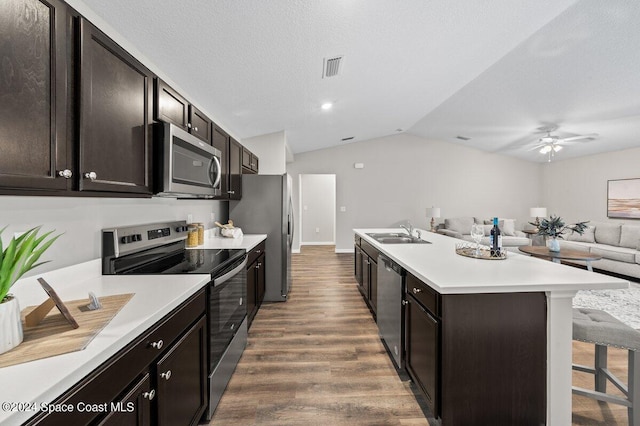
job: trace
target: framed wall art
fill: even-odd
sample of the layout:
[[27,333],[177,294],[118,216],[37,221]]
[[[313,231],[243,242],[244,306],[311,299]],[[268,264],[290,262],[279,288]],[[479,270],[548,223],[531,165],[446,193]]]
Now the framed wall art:
[[632,179],[609,180],[607,192],[607,218],[640,219],[640,178]]

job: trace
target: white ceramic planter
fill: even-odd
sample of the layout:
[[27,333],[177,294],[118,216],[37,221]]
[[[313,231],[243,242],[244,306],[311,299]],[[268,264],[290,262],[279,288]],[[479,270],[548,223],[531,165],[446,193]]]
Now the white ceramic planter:
[[559,241],[555,238],[550,238],[547,243],[548,249],[553,252],[559,252],[560,250],[560,246]]
[[0,354],[8,351],[19,345],[23,340],[23,332],[20,313],[20,310],[17,298],[11,296],[7,296],[8,300],[0,304]]

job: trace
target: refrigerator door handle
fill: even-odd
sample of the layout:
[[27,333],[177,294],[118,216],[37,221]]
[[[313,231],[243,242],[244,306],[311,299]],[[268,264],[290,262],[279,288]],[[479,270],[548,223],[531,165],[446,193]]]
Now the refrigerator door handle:
[[293,207],[291,198],[289,198],[289,212],[288,217],[289,215],[288,226],[289,248],[292,248],[293,242],[293,234],[295,229],[295,225],[293,211]]

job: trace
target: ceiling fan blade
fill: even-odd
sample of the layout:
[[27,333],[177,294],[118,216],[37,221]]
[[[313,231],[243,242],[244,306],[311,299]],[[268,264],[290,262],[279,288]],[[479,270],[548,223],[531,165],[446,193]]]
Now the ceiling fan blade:
[[560,141],[563,142],[567,142],[576,141],[580,140],[585,139],[589,141],[593,140],[599,136],[596,132],[591,134],[582,135],[566,138],[561,138]]
[[539,143],[541,144],[537,144],[529,148],[528,147],[528,151],[534,151],[539,149],[547,145],[551,145],[548,143]]

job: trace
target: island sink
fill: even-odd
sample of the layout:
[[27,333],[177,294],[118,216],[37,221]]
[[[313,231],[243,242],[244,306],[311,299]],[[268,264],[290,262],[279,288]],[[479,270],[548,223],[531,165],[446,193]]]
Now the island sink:
[[367,235],[373,238],[377,241],[383,244],[430,244],[430,242],[421,239],[416,237],[401,233],[367,233]]

